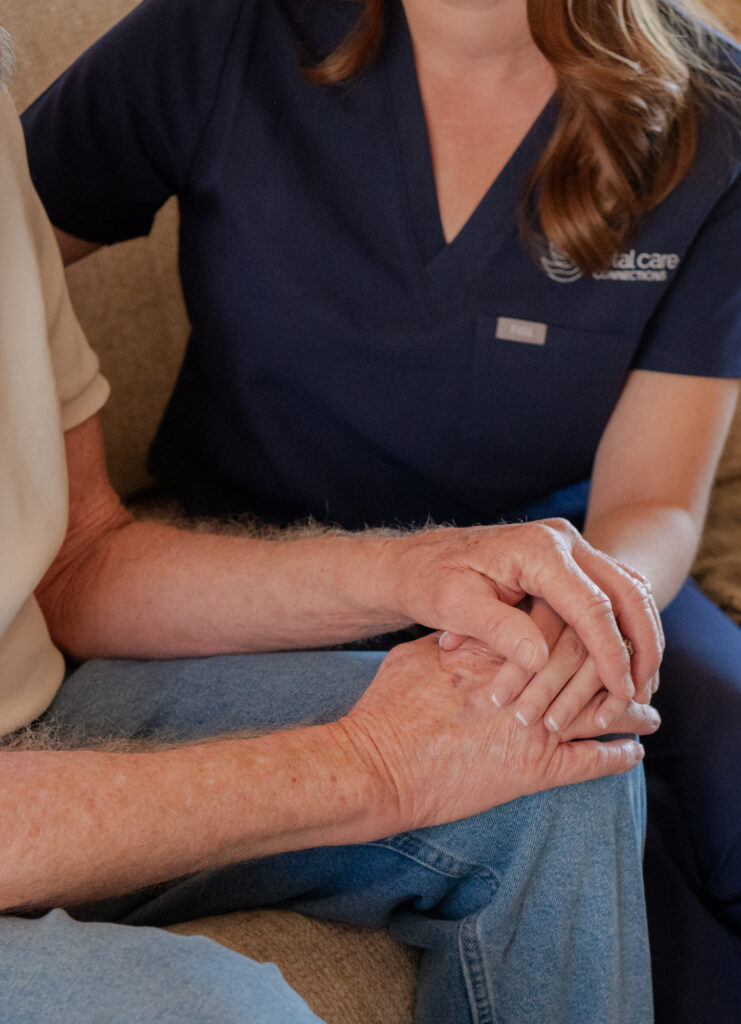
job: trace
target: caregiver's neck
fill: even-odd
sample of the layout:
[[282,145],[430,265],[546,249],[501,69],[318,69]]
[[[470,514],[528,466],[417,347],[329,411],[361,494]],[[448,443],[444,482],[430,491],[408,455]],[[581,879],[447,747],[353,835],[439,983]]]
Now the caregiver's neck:
[[526,0],[403,0],[419,68],[434,70],[435,74],[453,79],[472,75],[509,81],[542,70],[545,61],[535,45],[529,31],[526,12]]

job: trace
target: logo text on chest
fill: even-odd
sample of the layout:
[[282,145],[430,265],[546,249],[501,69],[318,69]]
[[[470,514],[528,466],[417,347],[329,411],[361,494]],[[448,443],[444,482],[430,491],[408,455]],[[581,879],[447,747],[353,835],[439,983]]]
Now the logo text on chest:
[[[661,282],[667,280],[669,273],[677,269],[681,261],[680,257],[677,253],[638,252],[635,248],[615,255],[608,270],[591,274],[593,279],[599,281],[640,282]],[[579,268],[551,244],[548,254],[541,257],[541,265],[550,279],[559,283],[570,283],[580,279],[583,275]]]

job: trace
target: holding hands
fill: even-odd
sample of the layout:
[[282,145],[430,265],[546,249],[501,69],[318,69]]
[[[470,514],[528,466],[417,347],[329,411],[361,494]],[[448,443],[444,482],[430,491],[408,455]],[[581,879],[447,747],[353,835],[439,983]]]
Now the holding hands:
[[[491,699],[493,684],[502,662],[488,647],[476,640],[466,639],[453,653],[440,648],[437,633],[417,641],[394,648],[385,659],[372,684],[350,713],[333,726],[380,783],[381,794],[373,830],[379,835],[439,824],[473,815],[526,794],[629,770],[641,760],[644,749],[632,739],[624,738],[603,742],[593,739],[595,706],[599,698],[593,698],[564,731],[556,733],[545,728],[541,720],[525,731],[517,721],[513,708],[497,708]],[[613,724],[614,732],[648,734],[657,730],[660,720],[655,709],[631,701]]]
[[[456,649],[466,635],[479,641],[506,662],[499,670],[489,698],[502,707],[519,697],[515,712],[520,723],[530,725],[544,716],[551,732],[566,728],[589,705],[592,733],[614,729],[632,699],[646,704],[655,688],[664,645],[660,618],[647,581],[635,571],[591,547],[567,521],[558,519],[522,524],[427,531],[401,540],[396,566],[400,601],[412,620],[447,632],[440,639],[444,650]],[[527,610],[519,605],[531,597],[536,598]],[[608,697],[598,696],[604,687]]]
[[[541,599],[533,599],[529,613],[546,637],[551,653],[546,666],[534,675],[511,663],[503,666],[495,683],[492,699],[501,707],[518,698],[514,707],[516,717],[525,727],[544,717],[546,728],[556,732],[568,727],[580,712],[589,704],[594,708],[594,726],[602,733],[615,724],[630,703],[616,695],[605,692],[593,658],[587,652],[577,634]],[[637,689],[635,699],[641,703],[648,703],[658,688],[658,672]],[[626,647],[632,661],[638,659],[638,651],[626,640]]]

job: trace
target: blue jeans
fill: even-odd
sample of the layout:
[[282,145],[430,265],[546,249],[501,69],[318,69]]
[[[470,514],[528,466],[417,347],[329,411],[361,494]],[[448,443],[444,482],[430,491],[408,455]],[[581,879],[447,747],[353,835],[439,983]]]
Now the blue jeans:
[[[69,911],[77,920],[57,911],[41,919],[0,918],[0,1006],[13,1007],[12,1022],[217,1021],[255,1020],[279,1024],[317,1020],[274,971],[204,940],[187,939],[147,927],[237,910],[271,905],[367,926],[388,925],[394,939],[423,949],[417,996],[417,1024],[646,1024],[652,1019],[649,965],[641,875],[641,848],[646,808],[641,768],[629,774],[533,795],[454,824],[425,829],[360,846],[316,849],[245,862],[159,888]],[[371,681],[382,656],[371,652],[334,651],[259,655],[165,662],[89,662],[68,678],[49,712],[60,724],[93,735],[185,740],[249,728],[331,720],[349,709]],[[192,1002],[183,1012],[184,991]]]
[[741,971],[741,816],[738,793],[741,764],[741,630],[689,582],[662,614],[668,644],[661,672],[662,685],[654,701],[664,720],[659,732],[645,740],[649,814],[644,870],[647,898],[657,1024],[697,1024],[698,1020],[737,1024],[741,1021],[741,998],[738,979]]

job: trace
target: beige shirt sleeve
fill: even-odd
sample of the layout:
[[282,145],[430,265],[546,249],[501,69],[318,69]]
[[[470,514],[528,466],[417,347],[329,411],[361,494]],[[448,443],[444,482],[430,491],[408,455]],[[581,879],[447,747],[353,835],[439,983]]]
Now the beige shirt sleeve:
[[60,548],[66,532],[68,512],[67,478],[63,434],[98,411],[107,398],[108,387],[71,307],[60,256],[52,228],[36,194],[29,175],[22,130],[10,96],[0,88],[0,550],[3,568],[0,574],[0,735],[32,720],[48,706],[62,680],[64,661],[53,645],[33,592]]
[[0,90],[0,123],[3,139],[10,151],[11,160],[16,169],[18,190],[35,247],[46,315],[47,337],[60,404],[63,430],[68,430],[82,422],[101,408],[108,395],[108,385],[100,374],[98,358],[90,347],[73,310],[67,289],[64,271],[53,230],[30,179],[21,125],[7,89]]

